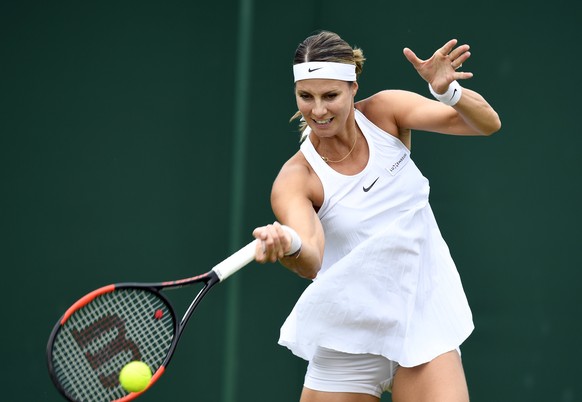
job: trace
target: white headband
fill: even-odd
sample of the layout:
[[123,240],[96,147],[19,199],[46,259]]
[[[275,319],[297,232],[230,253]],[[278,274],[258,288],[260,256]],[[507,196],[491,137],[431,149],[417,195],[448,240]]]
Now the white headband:
[[294,64],[293,69],[295,82],[307,79],[330,79],[346,81],[356,81],[356,66],[352,64],[329,62],[306,62],[299,64]]

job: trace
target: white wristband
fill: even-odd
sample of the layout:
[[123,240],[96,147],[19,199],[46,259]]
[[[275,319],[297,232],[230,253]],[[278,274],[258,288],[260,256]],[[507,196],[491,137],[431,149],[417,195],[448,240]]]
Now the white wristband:
[[287,256],[294,256],[298,257],[299,254],[301,250],[302,244],[301,240],[299,236],[295,230],[287,226],[283,225],[282,226],[282,227],[286,232],[290,234],[292,240],[290,250],[284,255]]
[[446,92],[442,94],[437,94],[429,83],[429,89],[432,95],[439,101],[449,106],[453,106],[460,100],[462,93],[462,88],[456,80],[451,82]]

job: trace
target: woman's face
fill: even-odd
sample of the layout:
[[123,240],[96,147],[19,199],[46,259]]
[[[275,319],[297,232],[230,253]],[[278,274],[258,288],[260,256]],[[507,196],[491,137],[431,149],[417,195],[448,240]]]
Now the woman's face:
[[322,137],[331,137],[344,132],[348,118],[353,111],[354,103],[354,99],[358,86],[356,82],[352,83],[338,80],[322,79],[309,79],[297,81],[295,91],[297,106],[303,117],[315,135]]

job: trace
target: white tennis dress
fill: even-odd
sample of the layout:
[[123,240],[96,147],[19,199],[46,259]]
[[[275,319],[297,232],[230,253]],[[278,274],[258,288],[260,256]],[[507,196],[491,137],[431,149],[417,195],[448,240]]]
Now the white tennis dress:
[[306,360],[311,360],[317,345],[349,353],[367,353],[381,355],[406,367],[412,367],[429,361],[441,354],[459,347],[473,330],[472,315],[457,270],[440,232],[428,201],[429,193],[428,181],[410,158],[410,152],[401,141],[377,127],[360,112],[355,110],[356,121],[368,142],[369,160],[365,169],[356,175],[346,176],[330,168],[319,156],[308,137],[301,145],[301,150],[323,184],[324,201],[318,213],[326,236],[323,264],[317,277],[306,289],[281,328],[279,343]]

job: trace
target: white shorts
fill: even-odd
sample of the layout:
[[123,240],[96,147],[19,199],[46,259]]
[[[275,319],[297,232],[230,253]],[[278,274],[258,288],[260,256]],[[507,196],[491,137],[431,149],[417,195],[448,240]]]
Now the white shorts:
[[382,393],[391,391],[394,377],[399,364],[379,355],[365,354],[351,354],[320,347],[318,347],[313,358],[309,363],[305,379],[304,386],[315,391],[332,392],[345,392],[370,394],[380,398]]

